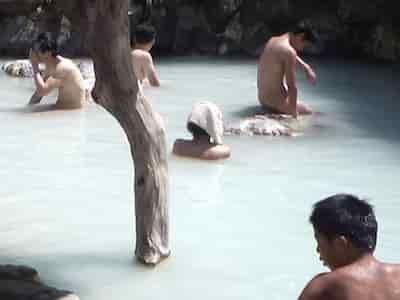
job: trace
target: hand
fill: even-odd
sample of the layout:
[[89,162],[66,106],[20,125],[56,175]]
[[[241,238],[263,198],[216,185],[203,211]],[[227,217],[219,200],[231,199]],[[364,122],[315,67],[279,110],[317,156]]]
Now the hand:
[[37,66],[39,62],[39,59],[36,52],[31,49],[30,50],[29,55],[29,59],[31,63],[33,66]]
[[294,119],[297,119],[298,115],[297,106],[291,109],[291,114]]
[[316,84],[316,75],[313,69],[309,66],[308,65],[305,69],[306,76],[310,83],[314,85]]

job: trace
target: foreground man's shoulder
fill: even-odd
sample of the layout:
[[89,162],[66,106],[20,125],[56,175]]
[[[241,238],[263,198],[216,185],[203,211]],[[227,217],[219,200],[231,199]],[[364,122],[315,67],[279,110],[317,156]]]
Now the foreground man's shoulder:
[[322,300],[339,299],[338,296],[343,292],[344,288],[345,278],[341,277],[339,273],[333,272],[327,273],[322,273],[316,276],[307,284],[299,298],[299,300]]

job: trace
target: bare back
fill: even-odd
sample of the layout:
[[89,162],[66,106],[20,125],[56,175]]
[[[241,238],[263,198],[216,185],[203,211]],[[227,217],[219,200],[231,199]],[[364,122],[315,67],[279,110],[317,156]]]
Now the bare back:
[[361,300],[400,300],[400,265],[381,263],[374,259],[370,259],[361,263],[355,263],[332,272],[317,276],[307,285],[299,299],[300,300]]
[[286,34],[281,36],[271,38],[267,43],[259,61],[258,68],[258,76],[257,80],[258,88],[258,98],[261,104],[266,106],[278,108],[284,106],[287,96],[287,89],[284,82],[285,74],[285,63],[290,55],[296,55],[295,50],[290,45]]
[[203,143],[198,141],[178,139],[175,142],[173,146],[173,153],[177,155],[182,156],[202,159],[207,160],[215,160],[228,158],[230,155],[230,150],[227,145],[213,144],[206,142]]
[[67,109],[81,108],[87,97],[84,81],[79,69],[73,62],[72,60],[65,58],[60,58],[60,62],[52,69],[45,71],[52,77],[61,81],[61,85],[59,89],[58,95],[58,99],[56,104],[56,108]]
[[150,86],[158,86],[160,85],[157,73],[156,73],[153,61],[150,53],[140,49],[136,49],[131,52],[132,63],[134,70],[135,75],[139,82],[144,83],[147,79]]

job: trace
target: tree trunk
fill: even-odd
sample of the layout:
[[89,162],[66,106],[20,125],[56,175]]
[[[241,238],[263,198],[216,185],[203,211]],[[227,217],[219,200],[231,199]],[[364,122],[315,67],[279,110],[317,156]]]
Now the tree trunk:
[[135,254],[138,260],[146,264],[156,264],[170,254],[169,239],[168,192],[167,161],[164,125],[161,118],[153,109],[151,105],[144,97],[138,86],[134,73],[130,55],[128,10],[129,0],[108,0],[86,1],[78,0],[72,1],[59,0],[57,6],[70,20],[73,25],[84,31],[86,40],[93,60],[96,79],[95,86],[92,94],[95,101],[113,115],[118,121],[126,133],[134,162],[135,178],[136,247]]

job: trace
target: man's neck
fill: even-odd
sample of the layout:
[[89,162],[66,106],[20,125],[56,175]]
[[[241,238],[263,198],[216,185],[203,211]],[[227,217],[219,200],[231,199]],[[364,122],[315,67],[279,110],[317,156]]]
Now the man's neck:
[[55,56],[50,56],[46,62],[44,63],[48,66],[53,67],[57,65],[60,61],[61,59],[59,55]]
[[376,260],[376,259],[371,252],[365,252],[355,251],[348,256],[346,260],[343,264],[343,268],[345,266],[357,264],[358,265],[371,264],[369,263],[377,261]]
[[147,52],[148,52],[147,45],[142,44],[138,44],[135,46],[135,50],[141,50]]

